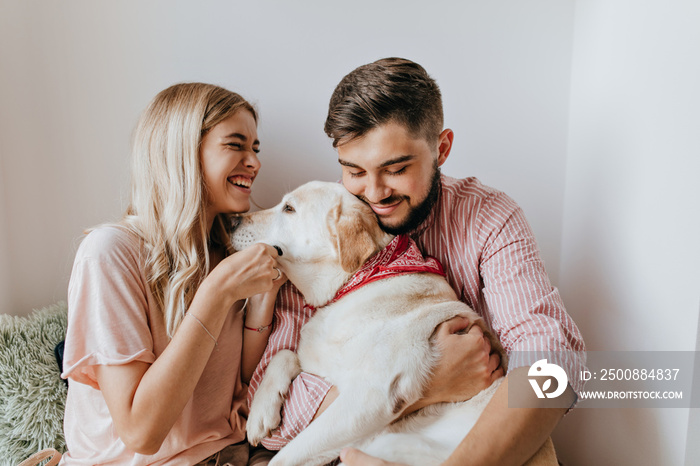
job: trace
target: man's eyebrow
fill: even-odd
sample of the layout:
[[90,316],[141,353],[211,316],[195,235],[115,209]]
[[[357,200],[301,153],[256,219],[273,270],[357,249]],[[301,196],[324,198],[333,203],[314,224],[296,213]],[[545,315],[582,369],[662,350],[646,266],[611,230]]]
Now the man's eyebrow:
[[[413,155],[402,155],[386,161],[380,164],[378,168],[384,168],[396,164],[412,161],[417,156]],[[363,168],[353,163],[339,158],[338,161],[340,165],[350,168],[363,169]]]
[[417,156],[413,155],[402,155],[384,162],[378,167],[380,168],[384,168],[392,165],[406,162],[411,161]]
[[352,168],[361,169],[361,167],[353,163],[340,159],[338,159],[339,164],[346,167]]
[[[226,139],[235,138],[239,139],[244,142],[245,142],[249,139],[243,134],[234,132],[223,137]],[[257,139],[253,141],[253,145],[260,144],[259,139],[258,141]]]

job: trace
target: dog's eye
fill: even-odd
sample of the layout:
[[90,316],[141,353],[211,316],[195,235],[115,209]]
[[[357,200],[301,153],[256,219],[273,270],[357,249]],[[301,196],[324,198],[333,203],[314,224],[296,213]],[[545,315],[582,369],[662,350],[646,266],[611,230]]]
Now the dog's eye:
[[283,207],[283,212],[290,213],[294,213],[295,211],[295,210],[291,205],[287,204],[286,203]]

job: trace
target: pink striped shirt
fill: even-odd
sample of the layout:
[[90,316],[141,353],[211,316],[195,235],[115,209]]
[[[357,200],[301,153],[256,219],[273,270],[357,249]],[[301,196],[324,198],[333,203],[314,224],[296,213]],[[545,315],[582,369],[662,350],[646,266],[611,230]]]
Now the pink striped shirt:
[[[549,281],[533,234],[521,208],[505,194],[482,184],[475,178],[455,179],[442,175],[440,197],[429,217],[411,236],[425,255],[435,257],[445,266],[448,280],[460,299],[481,315],[496,333],[510,358],[509,369],[531,365],[545,351],[561,354],[558,361],[571,375],[583,368],[585,348],[581,333],[565,309],[558,291]],[[303,373],[293,382],[283,409],[281,426],[262,442],[267,449],[279,450],[309,424],[331,385],[320,377]],[[251,381],[248,397],[250,403],[272,356],[282,349],[296,350],[302,325],[312,316],[313,311],[304,307],[304,299],[292,285],[285,285],[280,291],[275,312],[275,321],[266,351]],[[582,387],[570,376],[572,388],[578,393]]]

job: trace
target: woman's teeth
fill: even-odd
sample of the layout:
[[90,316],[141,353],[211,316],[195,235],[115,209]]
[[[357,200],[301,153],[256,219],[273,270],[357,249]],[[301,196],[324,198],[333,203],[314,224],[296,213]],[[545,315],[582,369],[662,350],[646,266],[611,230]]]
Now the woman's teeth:
[[246,188],[250,188],[252,185],[252,180],[248,178],[239,176],[233,176],[228,179],[231,183],[237,186],[243,187]]

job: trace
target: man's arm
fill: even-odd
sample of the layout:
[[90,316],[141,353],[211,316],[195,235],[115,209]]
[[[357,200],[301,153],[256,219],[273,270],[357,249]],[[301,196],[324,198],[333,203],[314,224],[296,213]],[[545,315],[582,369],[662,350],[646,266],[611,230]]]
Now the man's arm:
[[[527,379],[528,370],[537,354],[545,354],[556,359],[562,357],[566,360],[565,369],[571,378],[574,369],[580,362],[577,356],[569,358],[569,354],[580,354],[585,348],[580,332],[571,318],[566,312],[558,292],[549,282],[534,236],[522,210],[507,196],[494,196],[483,203],[478,214],[478,237],[484,238],[479,263],[479,272],[483,285],[482,292],[486,302],[490,321],[510,357],[511,368],[507,376],[472,429],[445,464],[453,465],[474,464],[520,465],[529,459],[547,439],[569,407],[574,403],[576,396],[570,386],[557,400],[558,408],[544,407],[538,400]],[[509,407],[509,394],[526,398],[528,408]]]
[[[525,405],[536,406],[537,401],[527,381],[527,368],[523,367],[512,370],[498,389],[473,428],[442,466],[522,465],[532,457],[542,446],[566,411],[566,408],[527,408],[509,407],[508,390],[515,390],[521,395],[526,396],[530,394],[527,400],[519,400]],[[399,464],[385,461],[372,457],[352,448],[341,451],[341,458],[347,466],[404,466]],[[567,405],[573,404],[576,396],[570,385],[560,398],[566,401]]]
[[[420,400],[406,408],[400,416],[405,416],[429,405],[444,402],[456,402],[471,398],[489,386],[497,379],[505,375],[500,363],[500,355],[492,351],[490,341],[476,324],[466,333],[461,333],[471,325],[466,317],[457,316],[438,325],[435,331],[436,342],[442,353],[440,363],[434,370],[429,384]],[[338,397],[338,389],[334,386],[328,392],[312,419],[316,419]]]
[[[512,370],[498,389],[473,428],[443,465],[497,465],[502,466],[523,464],[535,454],[547,439],[565,413],[567,408],[541,408],[509,407],[508,390],[515,390],[520,394],[532,394],[530,401],[534,404],[537,399],[527,381],[527,367]],[[566,399],[569,406],[575,401],[575,395],[570,385],[560,398]]]

